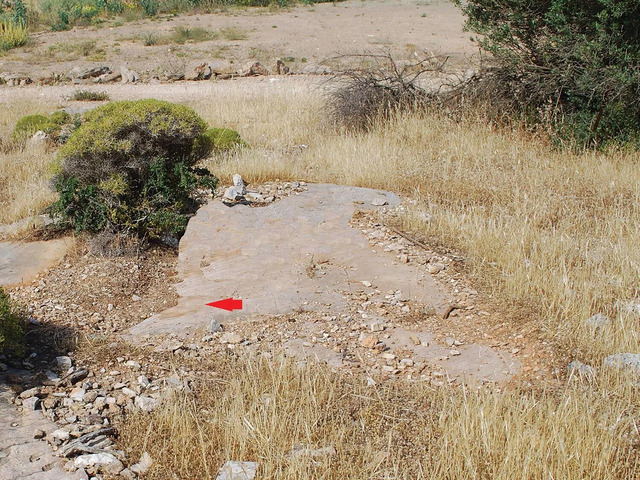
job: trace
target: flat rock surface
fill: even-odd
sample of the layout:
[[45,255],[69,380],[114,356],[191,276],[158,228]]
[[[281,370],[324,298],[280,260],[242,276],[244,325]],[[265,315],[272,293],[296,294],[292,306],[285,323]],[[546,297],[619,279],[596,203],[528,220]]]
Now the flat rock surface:
[[[472,342],[446,345],[420,319],[424,315],[444,322],[456,300],[441,278],[437,283],[424,262],[402,260],[399,251],[409,251],[397,242],[388,245],[379,243],[381,231],[363,229],[352,221],[359,210],[368,218],[379,210],[397,207],[401,200],[393,193],[360,188],[331,185],[309,185],[307,191],[297,192],[265,207],[240,204],[228,205],[216,200],[201,208],[191,221],[181,242],[178,263],[177,305],[154,315],[129,329],[129,336],[143,344],[150,337],[195,337],[214,321],[222,325],[214,330],[222,342],[238,348],[247,338],[250,349],[282,349],[286,355],[325,363],[334,368],[353,365],[354,359],[365,358],[365,363],[380,357],[387,365],[374,367],[389,372],[398,372],[398,362],[407,354],[411,360],[407,365],[432,365],[438,375],[475,382],[505,382],[521,371],[521,362],[508,352]],[[206,303],[230,297],[243,300],[243,309],[229,312],[208,307]],[[182,341],[156,340],[157,348],[171,350],[182,347]],[[271,330],[286,318],[290,318],[281,328],[288,333],[279,339]],[[373,304],[388,312],[386,317],[375,317]],[[406,328],[401,326],[412,314],[416,320]],[[365,294],[368,306],[360,303]],[[300,328],[289,322],[302,322]]]
[[[216,200],[203,207],[190,222],[180,245],[178,272],[182,282],[177,285],[178,305],[152,317],[132,328],[130,332],[135,335],[171,333],[185,334],[208,324],[213,318],[226,322],[254,315],[286,314],[298,311],[339,311],[345,307],[345,294],[365,281],[374,282],[381,291],[400,290],[411,300],[431,306],[438,312],[444,311],[449,303],[449,296],[439,288],[424,268],[397,263],[393,255],[373,252],[365,236],[350,226],[350,220],[357,209],[373,211],[383,196],[388,206],[398,205],[401,201],[395,194],[368,189],[331,185],[310,185],[308,191],[285,198],[266,207],[254,208],[240,204],[228,206]],[[208,307],[205,303],[229,297],[243,299],[242,311],[226,312]],[[326,267],[324,275],[318,276],[308,273],[315,263]]]
[[[49,446],[45,441],[34,439],[34,432],[38,429],[50,432],[59,428],[56,424],[44,417],[40,411],[20,412],[18,407],[10,403],[11,392],[5,384],[0,383],[0,479],[13,480],[77,480],[87,478],[83,471],[71,473],[64,471],[60,465],[60,459],[54,455]],[[0,375],[0,382],[4,379]]]
[[73,244],[73,240],[69,237],[46,241],[39,241],[27,243],[19,242],[0,242],[0,286],[9,286],[28,283],[41,271],[53,265],[62,258]]

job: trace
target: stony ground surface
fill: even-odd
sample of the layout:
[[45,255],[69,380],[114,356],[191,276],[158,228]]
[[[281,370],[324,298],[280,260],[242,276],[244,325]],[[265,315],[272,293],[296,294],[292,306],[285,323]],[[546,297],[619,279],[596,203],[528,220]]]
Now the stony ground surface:
[[[481,388],[499,388],[515,376],[533,379],[552,376],[545,348],[529,332],[519,331],[503,320],[504,313],[490,299],[472,288],[464,273],[464,259],[453,252],[432,248],[411,239],[389,225],[404,206],[392,193],[337,188],[295,183],[257,185],[237,204],[224,205],[218,197],[207,208],[227,214],[220,228],[247,229],[222,238],[235,244],[232,257],[191,258],[189,268],[181,265],[188,251],[197,256],[203,245],[183,249],[180,261],[172,251],[155,247],[139,257],[101,258],[75,249],[63,261],[26,285],[9,289],[12,296],[28,308],[30,348],[26,360],[0,359],[3,368],[28,370],[29,375],[5,374],[0,383],[7,386],[0,408],[4,430],[14,427],[36,459],[23,467],[67,473],[53,478],[114,477],[135,478],[149,467],[154,452],[132,459],[118,448],[117,428],[133,410],[152,411],[169,391],[186,389],[204,373],[199,365],[216,354],[276,356],[287,355],[298,361],[325,361],[331,368],[348,370],[373,382],[412,381],[435,387],[449,383],[465,383]],[[207,270],[209,276],[202,286],[221,298],[239,294],[224,290],[232,284],[268,292],[274,279],[257,279],[257,270],[282,269],[291,278],[301,278],[310,291],[306,309],[291,301],[286,308],[261,315],[256,305],[241,318],[217,316],[212,309],[186,331],[165,331],[138,335],[138,344],[128,343],[131,333],[151,325],[142,321],[180,305],[182,273]],[[267,263],[241,262],[242,257],[257,258],[249,243],[257,241],[254,222],[262,218],[265,238],[278,231],[282,248],[298,234],[301,240],[317,227],[333,249],[322,256],[303,242],[300,249],[271,252]],[[346,277],[331,273],[339,265],[360,267],[367,258],[391,271],[365,270]],[[420,299],[415,288],[393,288],[393,282],[426,280],[427,291],[437,296]],[[336,299],[335,305],[314,304],[315,287]],[[14,465],[19,451],[7,444],[3,465]],[[230,261],[236,259],[215,287],[215,267]],[[223,248],[223,244],[208,240],[209,248]],[[311,253],[314,261],[298,261]],[[414,272],[406,278],[397,272]],[[425,300],[437,298],[436,306]]]
[[[97,27],[80,27],[64,32],[44,31],[34,35],[29,46],[11,51],[0,59],[0,73],[29,75],[34,80],[66,75],[76,66],[83,69],[106,66],[117,72],[122,64],[137,72],[142,79],[159,78],[185,73],[185,69],[191,61],[226,61],[237,67],[249,60],[258,61],[270,69],[279,57],[297,74],[312,64],[316,64],[337,55],[391,50],[397,58],[406,59],[424,58],[434,55],[465,63],[464,57],[474,54],[477,50],[463,29],[463,16],[453,4],[446,0],[429,1],[411,0],[388,1],[384,0],[350,1],[293,7],[284,9],[231,9],[213,14],[184,15],[177,17],[170,15],[152,20],[141,19],[128,22],[109,21]],[[209,38],[179,43],[171,40],[176,28],[190,29],[201,28],[209,34]]]

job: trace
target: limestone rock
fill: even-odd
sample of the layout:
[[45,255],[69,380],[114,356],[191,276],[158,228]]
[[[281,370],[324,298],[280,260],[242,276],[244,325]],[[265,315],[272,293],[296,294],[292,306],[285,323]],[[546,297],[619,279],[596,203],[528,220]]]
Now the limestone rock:
[[209,79],[212,75],[212,70],[208,62],[204,61],[199,61],[195,61],[189,62],[185,68],[184,79],[191,81],[204,80]]
[[141,410],[145,412],[151,412],[156,409],[159,403],[157,399],[146,395],[140,395],[135,398],[135,406]]
[[69,370],[73,365],[72,359],[70,357],[66,356],[59,356],[55,358],[56,365],[60,371],[65,372]]
[[143,474],[147,472],[153,463],[152,458],[146,450],[141,456],[139,462],[131,466],[130,469],[133,472],[137,474]]
[[34,411],[39,409],[40,405],[40,400],[39,398],[34,396],[35,397],[30,397],[23,400],[22,403],[24,410],[29,411]]
[[258,464],[257,462],[227,461],[221,468],[215,480],[253,480],[257,474]]
[[332,70],[327,66],[314,64],[310,64],[303,68],[302,73],[308,75],[328,75],[332,74]]
[[269,75],[269,71],[259,62],[249,61],[242,68],[241,72],[243,76],[264,76]]
[[620,369],[635,374],[640,374],[640,354],[630,353],[618,353],[606,357],[603,362],[604,366]]
[[595,378],[595,369],[591,366],[583,363],[577,360],[575,360],[567,365],[567,370],[569,377],[574,377],[578,376],[586,379],[590,381]]
[[91,454],[81,455],[75,458],[74,465],[77,468],[81,468],[98,471],[112,475],[117,475],[125,468],[121,461],[112,454],[108,453],[97,453],[95,454]]
[[598,313],[589,318],[585,321],[585,325],[590,328],[595,329],[604,329],[610,326],[612,322],[610,318],[602,314]]
[[128,83],[135,83],[139,81],[139,76],[136,71],[130,70],[125,66],[121,66],[121,82],[125,84]]
[[27,146],[32,148],[36,147],[40,147],[44,146],[48,142],[48,138],[47,134],[43,131],[37,131],[32,137],[27,140]]
[[111,73],[110,68],[106,66],[102,66],[87,68],[83,68],[76,66],[67,74],[68,78],[73,79],[88,79],[102,76]]
[[208,65],[213,75],[217,76],[232,75],[236,73],[235,70],[230,62],[226,60],[214,60],[210,62],[209,61]]
[[290,68],[284,64],[284,62],[280,59],[276,60],[276,64],[273,69],[274,72],[279,75],[285,75],[290,73]]

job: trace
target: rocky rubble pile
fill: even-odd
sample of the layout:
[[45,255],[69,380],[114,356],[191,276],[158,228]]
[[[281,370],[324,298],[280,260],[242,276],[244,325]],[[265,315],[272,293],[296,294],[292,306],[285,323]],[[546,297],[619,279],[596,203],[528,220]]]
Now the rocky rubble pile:
[[118,433],[112,422],[122,419],[126,413],[135,411],[152,412],[161,400],[162,392],[175,387],[175,379],[153,375],[138,362],[119,357],[120,363],[96,370],[91,367],[77,367],[70,356],[57,356],[53,368],[29,382],[41,383],[24,389],[19,386],[26,376],[9,374],[7,380],[13,384],[18,391],[12,401],[26,411],[40,411],[60,427],[48,432],[36,430],[33,437],[48,442],[57,456],[65,459],[64,468],[69,471],[84,470],[91,475],[102,473],[112,475],[118,474],[123,478],[135,478],[150,467],[151,460],[147,453],[136,463],[125,469],[125,464],[130,463],[123,452],[116,449],[112,437]]
[[[241,66],[237,66],[227,60],[195,60],[187,63],[183,70],[177,71],[168,71],[163,74],[137,72],[123,65],[115,69],[105,65],[86,67],[77,66],[65,73],[50,72],[33,79],[24,73],[0,73],[0,82],[12,87],[17,86],[25,86],[35,83],[39,85],[51,85],[69,82],[77,85],[92,84],[101,84],[117,82],[125,83],[150,82],[194,81],[211,80],[224,80],[241,77],[277,75],[287,75],[293,73],[290,68],[279,58],[271,68],[265,67],[261,62],[253,60],[247,62]],[[300,73],[306,75],[327,75],[332,73],[331,69],[322,65],[309,64]]]
[[233,185],[226,188],[222,187],[216,192],[216,196],[222,196],[222,201],[227,204],[242,203],[254,206],[265,206],[287,196],[304,192],[307,188],[306,182],[272,182],[259,185],[249,190],[240,174],[233,174]]

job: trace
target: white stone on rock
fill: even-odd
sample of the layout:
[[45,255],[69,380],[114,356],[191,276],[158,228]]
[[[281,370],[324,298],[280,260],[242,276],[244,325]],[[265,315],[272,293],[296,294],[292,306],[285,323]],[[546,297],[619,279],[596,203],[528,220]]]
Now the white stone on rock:
[[34,411],[38,409],[40,405],[40,400],[39,398],[34,396],[34,397],[27,398],[22,401],[22,405],[24,409],[25,410],[30,411]]
[[388,202],[387,201],[386,196],[382,195],[381,195],[374,197],[371,203],[374,206],[382,206],[387,205]]
[[35,387],[27,390],[25,390],[21,393],[20,393],[19,397],[23,399],[36,396],[40,394],[41,390],[41,388],[39,387]]
[[85,389],[79,387],[75,387],[70,393],[68,397],[77,402],[82,402],[86,391]]
[[70,437],[70,432],[66,430],[61,428],[61,429],[54,430],[54,431],[50,433],[51,437],[57,440],[64,441],[68,440]]

